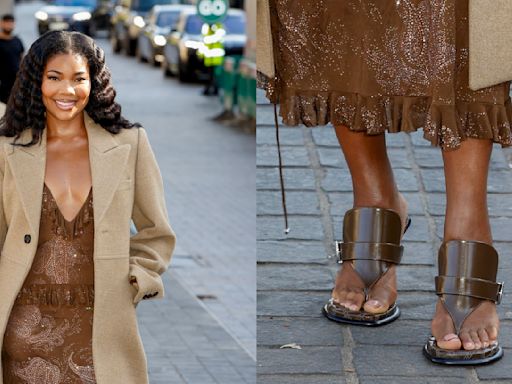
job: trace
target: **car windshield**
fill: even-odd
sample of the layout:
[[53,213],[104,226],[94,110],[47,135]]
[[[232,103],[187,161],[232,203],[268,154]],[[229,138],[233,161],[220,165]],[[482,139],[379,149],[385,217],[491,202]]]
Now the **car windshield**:
[[169,11],[167,12],[163,12],[159,13],[157,18],[156,23],[159,27],[174,27],[176,23],[178,20],[180,13],[180,11]]
[[227,34],[244,34],[245,32],[245,17],[244,17],[240,15],[228,15],[223,22]]
[[198,16],[194,14],[192,15],[191,15],[187,18],[185,28],[185,32],[190,34],[197,35],[201,34],[201,30],[203,23],[199,16]]
[[153,6],[158,5],[176,4],[180,4],[180,0],[133,0],[131,8],[136,11],[141,12],[148,12]]
[[78,6],[91,7],[91,8],[96,6],[96,0],[54,0],[50,2],[52,3],[50,4],[57,6]]

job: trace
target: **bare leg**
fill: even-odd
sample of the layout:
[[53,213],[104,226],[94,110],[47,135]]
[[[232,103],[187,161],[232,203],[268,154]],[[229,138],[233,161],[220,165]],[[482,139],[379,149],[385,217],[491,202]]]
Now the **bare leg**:
[[[387,155],[385,137],[384,135],[373,136],[354,132],[345,126],[336,126],[335,131],[349,168],[352,179],[354,195],[354,207],[378,207],[391,209],[399,213],[402,219],[402,227],[404,227],[407,215],[407,203],[397,188],[391,166]],[[358,310],[363,306],[364,298],[363,290],[364,285],[350,263],[344,263],[338,273],[332,295],[333,299],[340,304],[352,310]],[[395,268],[391,267],[387,273],[379,281],[372,290],[370,299],[364,304],[364,310],[371,313],[384,313],[396,299],[396,275]]]
[[[492,245],[492,238],[487,207],[487,178],[492,145],[491,140],[469,139],[464,141],[459,149],[452,151],[443,151],[444,169],[445,173],[447,202],[444,235],[444,240],[470,240],[481,241]],[[497,338],[499,323],[495,304],[489,301],[485,301],[467,318],[460,333],[460,339],[456,334],[450,316],[438,300],[435,317],[432,322],[432,334],[436,339],[439,347],[447,349],[459,349],[463,346],[467,350],[477,349],[486,346]]]

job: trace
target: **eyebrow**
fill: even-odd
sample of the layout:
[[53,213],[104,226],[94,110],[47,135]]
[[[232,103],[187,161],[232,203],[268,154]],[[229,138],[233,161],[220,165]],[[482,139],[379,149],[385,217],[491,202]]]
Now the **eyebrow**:
[[[47,73],[52,72],[54,72],[60,75],[63,73],[61,72],[56,70],[50,69],[52,70],[48,70]],[[74,75],[86,74],[86,72],[84,71],[78,71],[80,72],[76,72]]]

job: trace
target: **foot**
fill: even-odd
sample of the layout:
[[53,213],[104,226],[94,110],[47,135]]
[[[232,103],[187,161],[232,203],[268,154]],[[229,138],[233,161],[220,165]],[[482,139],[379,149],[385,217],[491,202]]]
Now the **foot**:
[[499,326],[499,320],[496,309],[495,303],[487,300],[481,303],[466,319],[463,324],[459,336],[456,334],[452,319],[439,299],[436,308],[436,312],[432,321],[432,334],[436,339],[436,343],[440,348],[450,350],[457,350],[461,349],[468,350],[473,350],[487,347],[497,341]]
[[[335,286],[332,292],[332,298],[338,304],[352,311],[360,311],[362,306],[367,313],[377,314],[386,312],[389,308],[396,300],[397,296],[396,283],[396,266],[392,265],[387,271],[372,288],[368,296],[368,300],[365,303],[364,284],[350,262],[345,262],[341,266],[336,278]],[[404,197],[399,193],[398,203],[390,206],[376,205],[373,206],[383,207],[394,210],[400,215],[402,222],[402,231],[404,231],[407,220],[408,205]]]

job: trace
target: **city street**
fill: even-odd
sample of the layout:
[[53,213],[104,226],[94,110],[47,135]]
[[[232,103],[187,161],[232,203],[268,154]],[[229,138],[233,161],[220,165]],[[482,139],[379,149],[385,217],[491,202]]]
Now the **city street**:
[[[403,133],[387,135],[388,150],[398,185],[408,201],[412,224],[404,238],[404,256],[397,272],[399,294],[397,302],[403,312],[398,320],[383,327],[363,327],[342,325],[329,321],[322,315],[321,308],[329,299],[338,265],[335,257],[334,240],[341,240],[343,213],[352,207],[352,182],[332,126],[310,128],[281,126],[280,131],[289,217],[290,234],[285,235],[280,195],[273,108],[264,97],[263,91],[257,90],[257,156],[258,362],[258,384],[384,384],[437,383],[441,384],[512,383],[512,298],[507,292],[498,308],[501,320],[500,341],[505,350],[504,359],[491,365],[475,368],[436,366],[427,361],[422,354],[422,348],[430,333],[430,320],[435,307],[434,281],[438,248],[442,239],[445,202],[444,177],[440,150],[422,138],[422,131],[409,135]],[[512,223],[512,174],[502,150],[496,145],[493,152],[488,185],[490,214],[495,246],[500,254],[498,281],[506,281],[512,270],[512,243],[509,236]]]
[[[210,119],[220,113],[221,109],[218,99],[203,97],[201,84],[181,84],[175,79],[164,78],[161,69],[137,62],[135,58],[113,54],[108,39],[98,39],[99,44],[105,51],[107,64],[112,72],[118,102],[122,105],[124,116],[143,125],[147,132],[163,176],[170,222],[177,235],[177,246],[170,268],[164,275],[166,291],[164,300],[144,301],[138,305],[139,327],[147,355],[151,384],[255,383],[256,332],[255,323],[256,300],[255,253],[255,136],[242,130],[214,122]],[[27,49],[37,37],[34,14],[43,2],[20,3],[16,6],[17,32]]]

